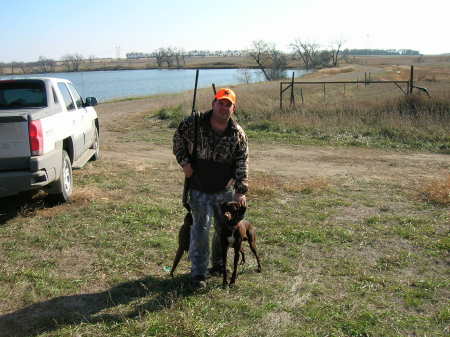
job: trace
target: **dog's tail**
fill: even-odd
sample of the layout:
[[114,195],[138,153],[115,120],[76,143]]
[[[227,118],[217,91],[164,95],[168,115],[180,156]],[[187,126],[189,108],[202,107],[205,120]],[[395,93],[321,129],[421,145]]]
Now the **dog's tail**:
[[189,252],[190,240],[190,232],[193,222],[192,212],[188,212],[185,216],[183,225],[184,231],[180,237],[180,240],[185,240],[182,242],[179,243],[184,247],[186,252]]

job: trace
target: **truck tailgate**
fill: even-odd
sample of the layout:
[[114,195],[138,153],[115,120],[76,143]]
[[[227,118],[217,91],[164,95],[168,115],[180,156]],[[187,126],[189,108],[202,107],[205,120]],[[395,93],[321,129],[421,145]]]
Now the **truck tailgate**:
[[29,169],[30,150],[28,128],[28,117],[26,113],[0,111],[0,171],[7,171]]

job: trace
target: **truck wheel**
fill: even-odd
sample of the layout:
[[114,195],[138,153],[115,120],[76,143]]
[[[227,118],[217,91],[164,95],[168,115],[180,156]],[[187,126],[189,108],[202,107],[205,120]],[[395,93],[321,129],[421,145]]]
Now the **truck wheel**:
[[91,148],[95,150],[95,152],[91,158],[92,161],[95,161],[100,159],[100,148],[99,133],[97,127],[95,133],[94,137],[94,141]]
[[73,188],[73,183],[72,168],[70,159],[66,151],[64,149],[62,152],[62,163],[60,175],[59,179],[55,182],[53,184],[49,198],[56,202],[65,202],[69,201],[72,194]]

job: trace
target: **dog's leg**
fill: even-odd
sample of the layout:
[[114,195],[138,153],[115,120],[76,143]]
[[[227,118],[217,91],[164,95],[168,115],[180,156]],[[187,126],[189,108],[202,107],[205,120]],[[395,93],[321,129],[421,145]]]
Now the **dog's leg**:
[[230,282],[230,286],[235,284],[237,276],[237,270],[239,259],[240,254],[241,250],[242,241],[239,241],[239,242],[235,244],[234,251],[234,258],[233,271]]
[[225,236],[223,234],[222,236],[222,241],[221,239],[222,245],[222,267],[223,281],[223,285],[224,289],[226,287],[228,283],[227,278],[227,256],[228,246],[228,242]]
[[240,251],[241,255],[241,263],[239,264],[244,265],[246,263],[244,250],[242,246],[241,247]]
[[237,267],[238,265],[242,242],[241,238],[237,240],[239,241],[235,243],[234,248],[234,263],[232,276],[230,282],[230,286],[234,285],[237,277]]
[[253,229],[253,231],[249,231],[248,236],[248,240],[250,248],[254,255],[257,261],[258,269],[257,267],[257,272],[261,272],[262,268],[261,267],[260,260],[257,253],[256,248],[256,233]]
[[170,272],[170,276],[173,277],[174,272],[184,252],[184,250],[182,246],[179,246],[175,256],[172,268]]

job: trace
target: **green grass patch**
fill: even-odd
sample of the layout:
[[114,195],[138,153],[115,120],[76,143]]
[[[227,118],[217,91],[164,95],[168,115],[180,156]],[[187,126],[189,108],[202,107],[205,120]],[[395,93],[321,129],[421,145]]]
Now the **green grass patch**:
[[156,114],[155,114],[159,119],[164,120],[168,120],[169,122],[168,127],[171,128],[176,128],[185,117],[186,117],[182,109],[182,105],[177,105],[179,106],[168,108],[163,108],[156,112]]
[[292,129],[281,126],[273,122],[258,122],[260,123],[250,124],[246,130],[250,139],[257,141],[270,141],[298,145],[302,144],[307,145],[318,145],[349,146],[390,149],[399,150],[417,150],[441,153],[450,153],[450,138],[446,136],[431,138],[427,137],[419,138],[413,129],[410,133],[399,134],[394,128],[388,132],[386,128],[374,131],[366,132],[359,130],[319,130],[303,129],[299,130],[295,128]]

